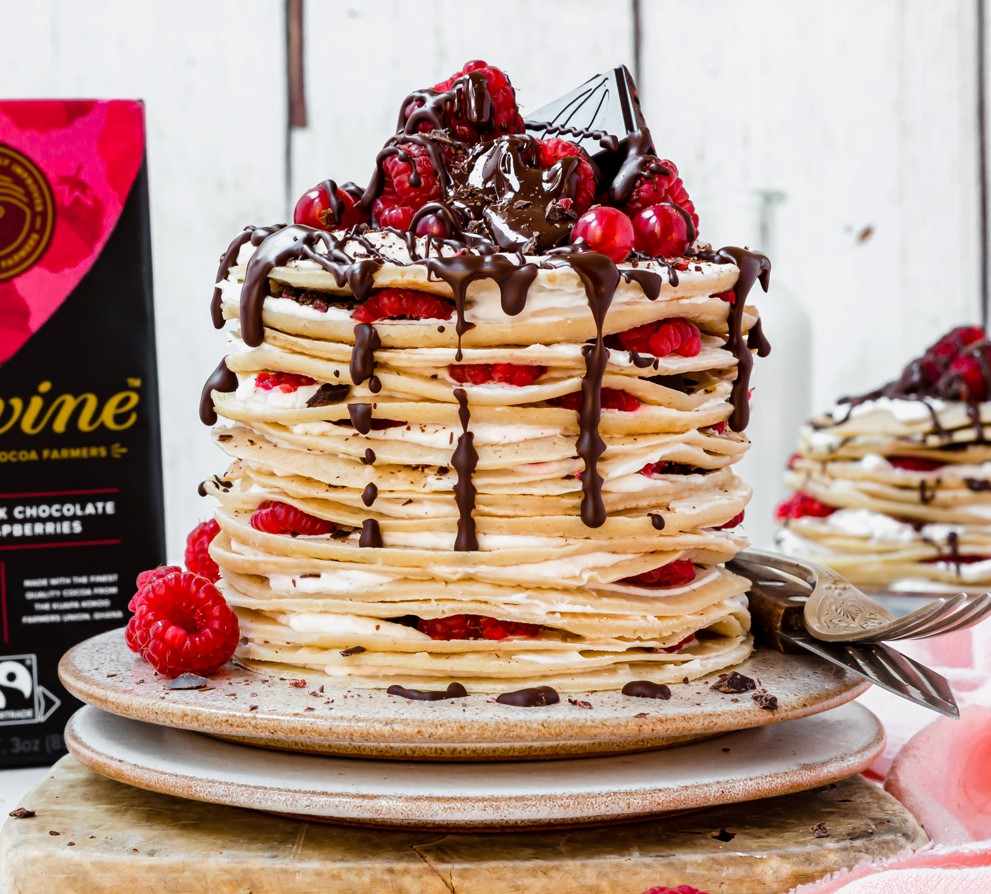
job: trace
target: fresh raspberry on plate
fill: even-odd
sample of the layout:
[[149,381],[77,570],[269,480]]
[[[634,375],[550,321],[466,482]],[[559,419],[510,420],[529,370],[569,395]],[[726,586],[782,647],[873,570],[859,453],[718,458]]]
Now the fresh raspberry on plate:
[[147,585],[153,581],[171,574],[182,573],[182,569],[178,566],[160,566],[141,572],[136,579],[136,590],[128,605],[128,609],[133,612],[140,601],[142,592]]
[[336,530],[336,525],[332,522],[309,514],[287,503],[271,501],[264,501],[256,508],[250,518],[250,525],[257,530],[272,534],[285,534],[293,536],[315,536],[329,534]]
[[624,579],[620,582],[655,588],[673,587],[685,585],[695,580],[696,576],[696,570],[694,564],[689,560],[676,560],[663,566]]
[[643,173],[639,176],[624,210],[632,217],[650,206],[669,202],[677,205],[689,214],[697,232],[699,221],[694,205],[685,188],[675,164],[669,160],[646,157],[642,164]]
[[642,325],[610,337],[609,342],[625,350],[662,357],[672,354],[689,357],[698,355],[701,350],[701,340],[700,331],[694,323],[680,318],[675,318]]
[[232,657],[240,637],[238,620],[218,589],[204,577],[188,573],[173,573],[158,577],[145,585],[136,598],[135,613],[128,623],[125,636],[129,648],[143,657],[161,674],[172,678],[186,672],[210,674],[216,671]]
[[575,173],[575,180],[571,197],[573,201],[572,210],[579,216],[589,209],[593,202],[596,192],[596,178],[594,170],[585,151],[572,142],[557,138],[548,138],[538,141],[538,164],[543,169],[548,169],[564,158],[575,157],[579,160]]
[[546,372],[546,367],[537,365],[525,365],[506,363],[495,364],[453,364],[448,367],[449,376],[457,382],[464,384],[468,383],[478,385],[490,383],[498,383],[521,387],[530,385],[538,378]]
[[[469,61],[459,72],[432,87],[437,92],[451,92],[456,80],[475,71],[485,77],[487,91],[491,100],[490,120],[486,123],[472,121],[468,106],[469,97],[464,89],[460,90],[455,102],[447,108],[444,118],[444,124],[454,140],[474,145],[482,138],[489,139],[505,134],[522,133],[525,128],[516,100],[515,91],[509,79],[503,71],[480,60]],[[411,106],[405,111],[408,119],[416,106]],[[429,129],[429,124],[421,123],[420,130]]]
[[308,376],[278,371],[262,371],[256,375],[255,387],[262,390],[277,390],[284,393],[294,392],[301,387],[315,384],[315,380]]
[[822,518],[831,515],[836,509],[820,501],[809,494],[802,492],[796,492],[789,498],[779,504],[775,511],[775,519],[780,522],[789,519],[798,519],[809,516]]
[[355,307],[351,317],[360,322],[370,323],[380,320],[421,320],[428,319],[449,320],[455,311],[452,303],[429,293],[403,288],[385,288],[376,292],[363,303]]
[[540,631],[540,625],[500,620],[485,616],[465,614],[460,614],[441,618],[420,620],[417,625],[418,630],[436,640],[475,640],[479,639],[500,640],[510,637],[536,637]]
[[184,557],[187,569],[191,572],[203,576],[215,584],[220,578],[219,567],[209,554],[209,546],[220,530],[219,524],[211,519],[200,524],[193,529],[187,537]]
[[889,464],[896,468],[910,471],[921,472],[928,472],[936,470],[947,465],[942,461],[925,458],[904,456],[904,457],[889,457]]
[[[609,388],[601,388],[601,409],[606,410],[617,410],[623,412],[633,412],[641,408],[641,402],[634,396],[621,390]],[[554,399],[552,403],[570,410],[580,411],[582,403],[582,392],[574,392]]]
[[402,142],[396,148],[396,152],[385,157],[382,163],[384,182],[380,194],[374,201],[372,211],[375,222],[381,227],[391,227],[404,231],[409,229],[414,213],[424,205],[442,198],[442,187],[427,147],[418,142]]

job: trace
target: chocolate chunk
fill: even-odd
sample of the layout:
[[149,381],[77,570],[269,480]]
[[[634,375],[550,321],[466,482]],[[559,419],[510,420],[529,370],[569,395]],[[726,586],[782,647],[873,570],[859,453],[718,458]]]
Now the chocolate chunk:
[[621,693],[626,696],[644,698],[654,698],[663,700],[667,700],[671,698],[671,692],[670,687],[663,683],[659,684],[648,681],[631,681],[624,686]]
[[722,828],[715,832],[710,832],[709,837],[716,840],[724,842],[728,842],[732,840],[736,837],[735,833],[728,832],[726,829]]
[[777,698],[766,690],[762,689],[752,694],[753,701],[761,708],[767,710],[776,710],[778,706],[778,702]]
[[36,812],[23,807],[19,807],[9,812],[8,816],[17,819],[21,819],[32,818],[36,816]]
[[539,686],[501,694],[496,699],[497,703],[519,707],[533,707],[557,704],[561,700],[556,690],[548,686]]
[[819,822],[813,826],[811,830],[815,838],[824,838],[830,836],[830,832],[824,822]]
[[213,689],[214,688],[208,679],[197,674],[191,673],[184,673],[174,679],[164,684],[165,688],[171,690],[197,690],[201,691]]
[[449,684],[446,690],[437,691],[409,689],[397,684],[390,686],[387,690],[387,694],[401,697],[412,700],[434,701],[466,697],[468,693],[462,684],[456,682]]
[[[365,652],[367,648],[360,646],[354,646],[340,651],[340,655],[343,657],[347,657]],[[316,693],[310,693],[313,694],[318,694]]]
[[306,407],[319,407],[341,403],[347,398],[351,386],[327,383],[322,385],[307,401]]
[[740,693],[755,690],[757,685],[754,680],[735,671],[726,673],[722,673],[710,689],[724,693]]
[[589,701],[568,697],[568,703],[573,706],[585,709],[592,709],[592,705]]

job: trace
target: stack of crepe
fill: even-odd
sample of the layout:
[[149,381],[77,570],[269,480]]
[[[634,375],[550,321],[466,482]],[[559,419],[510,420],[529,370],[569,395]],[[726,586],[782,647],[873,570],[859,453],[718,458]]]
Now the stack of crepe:
[[[442,686],[457,680],[471,691],[502,692],[542,683],[566,692],[617,689],[632,680],[681,681],[737,664],[751,653],[745,581],[719,566],[746,545],[733,528],[749,498],[749,488],[732,471],[749,442],[726,425],[738,360],[726,346],[731,305],[718,295],[732,289],[741,273],[735,264],[698,261],[675,277],[662,262],[640,262],[639,273],[664,275],[659,296],[647,296],[636,275],[619,281],[601,331],[608,346],[612,335],[661,319],[688,319],[701,329],[703,346],[697,356],[648,357],[611,347],[601,386],[636,398],[636,410],[603,409],[598,427],[605,449],[597,463],[605,521],[592,527],[582,519],[584,460],[579,454],[579,413],[555,402],[581,391],[596,330],[588,286],[573,267],[510,255],[513,264],[535,261],[524,308],[505,308],[497,281],[482,277],[468,286],[460,340],[453,307],[448,320],[388,320],[356,325],[351,290],[315,260],[295,260],[268,271],[261,344],[248,348],[238,329],[245,326],[242,284],[254,247],[245,243],[221,288],[223,315],[234,323],[226,364],[237,377],[236,388],[211,392],[220,418],[213,435],[233,464],[207,487],[218,498],[221,532],[210,550],[222,570],[222,590],[239,615],[243,637],[237,658],[252,669],[282,675],[327,674],[355,687]],[[350,258],[378,257],[373,289],[409,288],[451,300],[453,291],[393,233],[373,232],[342,245]],[[272,534],[251,525],[252,513],[265,503],[282,503],[334,524],[330,534]],[[546,369],[531,385],[461,383],[451,375],[451,366],[497,363],[539,366]],[[511,633],[500,639],[433,639],[422,622],[464,615],[498,619]],[[694,565],[694,580],[665,587],[632,579],[676,563]],[[306,377],[311,383],[289,391],[257,388],[257,376],[275,372]],[[743,332],[757,324],[755,311],[742,311]]]

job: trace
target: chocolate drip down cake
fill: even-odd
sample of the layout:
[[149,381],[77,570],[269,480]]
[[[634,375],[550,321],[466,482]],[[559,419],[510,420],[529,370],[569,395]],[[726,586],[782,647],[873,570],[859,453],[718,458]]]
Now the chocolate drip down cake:
[[[329,676],[354,687],[413,687],[423,696],[458,682],[469,692],[503,693],[544,685],[565,692],[619,689],[631,681],[678,682],[740,663],[752,652],[745,581],[721,566],[746,544],[737,529],[751,491],[732,469],[745,450],[751,354],[768,350],[747,294],[758,280],[766,290],[770,267],[763,255],[737,248],[714,250],[696,240],[696,212],[673,163],[657,157],[625,68],[589,81],[585,127],[536,114],[524,126],[506,75],[485,63],[471,63],[451,79],[403,100],[399,128],[380,153],[366,188],[325,181],[300,199],[292,225],[244,230],[221,261],[213,322],[229,328],[229,351],[205,389],[202,414],[232,464],[204,486],[218,501],[219,532],[210,549],[223,577],[218,585],[238,615],[242,637],[236,659],[256,671],[287,676]],[[600,116],[612,108],[623,129]]]
[[777,508],[779,548],[790,554],[831,566],[858,585],[904,592],[954,592],[991,589],[991,446],[988,442],[990,416],[991,346],[983,329],[969,326],[953,329],[907,366],[896,380],[864,395],[842,399],[831,411],[811,419],[801,430],[797,453],[791,458],[785,480],[796,493]]

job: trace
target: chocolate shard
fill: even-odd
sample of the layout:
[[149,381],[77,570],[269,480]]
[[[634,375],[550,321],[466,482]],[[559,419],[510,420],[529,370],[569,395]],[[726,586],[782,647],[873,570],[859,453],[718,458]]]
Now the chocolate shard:
[[626,146],[629,135],[646,130],[646,123],[640,106],[636,85],[626,66],[619,66],[593,77],[563,96],[528,114],[525,124],[528,133],[539,138],[557,136],[573,141],[586,150],[600,168],[601,182],[611,182],[626,157]]

